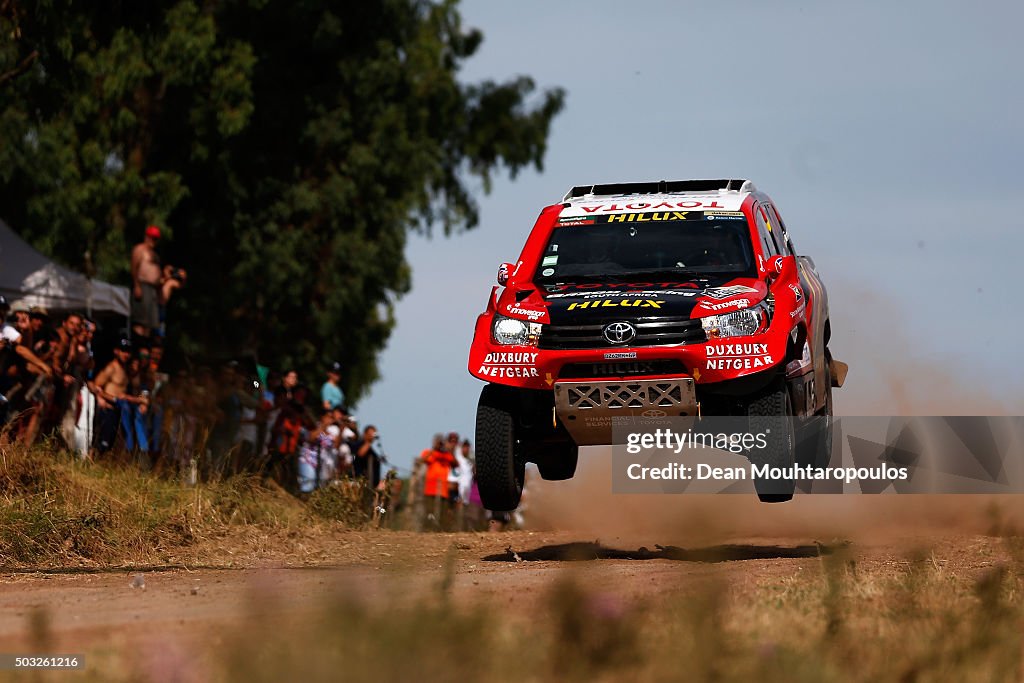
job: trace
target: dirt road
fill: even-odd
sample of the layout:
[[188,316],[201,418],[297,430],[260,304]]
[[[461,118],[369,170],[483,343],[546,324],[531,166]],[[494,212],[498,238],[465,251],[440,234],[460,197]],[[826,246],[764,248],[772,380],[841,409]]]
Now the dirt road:
[[409,602],[439,593],[448,561],[452,570],[450,593],[456,602],[493,601],[518,614],[528,614],[547,598],[546,588],[568,571],[593,591],[611,593],[626,601],[642,601],[693,590],[709,579],[726,583],[738,594],[750,594],[800,578],[812,582],[820,580],[822,555],[841,548],[867,572],[906,563],[908,548],[925,547],[951,572],[970,575],[993,565],[1001,552],[998,538],[957,534],[903,537],[880,543],[821,545],[815,538],[767,537],[696,547],[637,545],[613,540],[587,541],[570,532],[517,532],[494,534],[419,534],[408,532],[346,533],[332,539],[326,551],[330,561],[310,566],[273,565],[234,569],[136,568],[78,572],[29,572],[0,574],[0,651],[14,652],[33,643],[33,620],[45,613],[50,644],[57,651],[87,651],[102,643],[141,644],[179,640],[183,643],[206,641],[232,622],[294,615],[321,609],[327,597],[342,593],[370,601],[397,596]]
[[[611,601],[617,611],[653,612],[701,598],[714,589],[727,591],[730,605],[723,622],[768,633],[785,622],[791,635],[805,628],[818,634],[826,627],[828,559],[840,557],[849,569],[850,619],[870,617],[906,595],[892,592],[892,585],[920,592],[903,580],[925,556],[929,580],[941,588],[926,595],[955,596],[957,603],[937,603],[937,609],[967,609],[975,583],[994,568],[1020,566],[1005,539],[1019,534],[1021,501],[1011,497],[988,499],[977,496],[804,496],[784,505],[762,505],[752,496],[612,496],[604,478],[585,474],[574,481],[533,487],[525,508],[534,531],[447,534],[386,531],[339,531],[320,536],[279,539],[259,555],[232,559],[232,538],[222,538],[224,562],[216,567],[178,566],[0,572],[0,653],[38,652],[89,653],[91,667],[118,667],[121,680],[136,677],[137,665],[117,664],[137,655],[149,668],[140,678],[160,680],[163,671],[179,672],[173,680],[209,680],[178,676],[190,653],[228,651],[242,629],[248,642],[279,642],[283,635],[314,623],[342,597],[381,611],[446,600],[455,609],[483,606],[503,624],[506,617],[528,627],[548,614],[563,580],[570,577],[600,604]],[[373,626],[382,634],[392,630],[386,621]],[[100,668],[94,680],[114,679]],[[875,624],[864,626],[866,634],[878,631]]]

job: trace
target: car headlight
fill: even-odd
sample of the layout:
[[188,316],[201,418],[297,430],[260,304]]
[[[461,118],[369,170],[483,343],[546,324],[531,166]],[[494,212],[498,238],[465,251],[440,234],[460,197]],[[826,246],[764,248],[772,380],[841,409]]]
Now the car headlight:
[[497,344],[504,345],[519,345],[536,346],[541,332],[541,324],[534,322],[526,322],[496,314],[492,324],[492,337]]
[[706,335],[709,340],[729,337],[746,336],[762,333],[767,330],[771,322],[773,310],[773,302],[770,297],[755,306],[730,313],[701,318],[701,322]]

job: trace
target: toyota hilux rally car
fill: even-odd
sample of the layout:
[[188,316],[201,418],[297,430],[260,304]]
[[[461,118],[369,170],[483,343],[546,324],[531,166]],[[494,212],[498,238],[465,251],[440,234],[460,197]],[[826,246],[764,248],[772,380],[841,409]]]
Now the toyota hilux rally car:
[[[612,423],[622,416],[779,416],[791,427],[776,430],[766,457],[779,466],[827,464],[831,449],[831,429],[809,438],[799,433],[801,417],[832,414],[832,387],[842,385],[847,366],[831,358],[829,314],[826,291],[810,257],[798,256],[773,201],[746,179],[669,181],[576,186],[559,203],[543,208],[516,264],[502,263],[484,313],[478,317],[469,358],[469,373],[486,382],[479,400],[476,427],[477,478],[483,505],[491,510],[512,510],[519,505],[527,462],[535,463],[543,479],[569,479],[575,474],[579,446],[612,444]],[[793,488],[773,489],[754,481],[759,496],[766,501],[789,500]]]

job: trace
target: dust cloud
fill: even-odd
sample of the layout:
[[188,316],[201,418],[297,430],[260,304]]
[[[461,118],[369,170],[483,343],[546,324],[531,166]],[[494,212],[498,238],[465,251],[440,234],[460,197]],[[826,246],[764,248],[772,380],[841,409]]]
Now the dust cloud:
[[[798,495],[788,503],[762,504],[751,489],[749,494],[692,494],[612,495],[610,447],[582,448],[576,478],[563,482],[544,482],[533,471],[524,500],[524,517],[531,528],[566,530],[607,543],[624,544],[701,545],[760,538],[829,541],[840,538],[867,542],[944,532],[979,534],[1024,528],[1024,495]],[[1010,387],[998,394],[973,380],[971,367],[919,351],[930,345],[915,342],[903,332],[903,315],[889,298],[848,284],[834,299],[859,302],[855,315],[870,315],[870,320],[849,320],[842,325],[833,301],[833,353],[851,366],[846,385],[834,392],[835,411],[838,416],[1022,415],[1024,398]]]

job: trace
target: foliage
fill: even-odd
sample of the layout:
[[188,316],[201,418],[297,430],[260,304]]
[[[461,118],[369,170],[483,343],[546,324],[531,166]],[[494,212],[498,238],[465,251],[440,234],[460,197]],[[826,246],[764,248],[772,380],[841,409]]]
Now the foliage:
[[480,31],[463,29],[456,1],[390,0],[368,3],[269,0],[116,2],[75,3],[68,0],[0,0],[0,205],[3,218],[42,250],[65,264],[106,279],[128,282],[128,251],[149,221],[165,227],[164,259],[189,270],[189,283],[169,311],[177,346],[193,356],[250,353],[277,366],[293,365],[316,376],[328,360],[344,360],[346,393],[355,400],[378,375],[375,359],[393,327],[392,303],[410,288],[410,270],[403,254],[408,231],[441,226],[445,234],[475,226],[478,211],[466,183],[476,178],[487,191],[496,172],[541,168],[550,124],[564,102],[560,89],[538,93],[530,77],[465,85],[457,79],[459,68],[482,44]]

